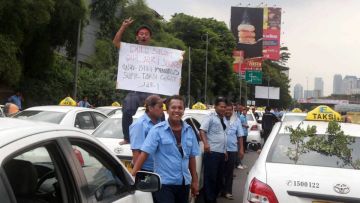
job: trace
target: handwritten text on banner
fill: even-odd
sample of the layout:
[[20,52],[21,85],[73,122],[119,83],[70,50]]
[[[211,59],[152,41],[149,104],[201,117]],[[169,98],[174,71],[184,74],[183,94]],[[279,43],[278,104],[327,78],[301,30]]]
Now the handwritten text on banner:
[[119,60],[117,80],[117,89],[131,90],[136,91],[154,93],[165,95],[170,95],[179,94],[179,92],[181,81],[181,72],[183,55],[183,51],[174,49],[157,47],[132,44],[122,42],[119,54]]

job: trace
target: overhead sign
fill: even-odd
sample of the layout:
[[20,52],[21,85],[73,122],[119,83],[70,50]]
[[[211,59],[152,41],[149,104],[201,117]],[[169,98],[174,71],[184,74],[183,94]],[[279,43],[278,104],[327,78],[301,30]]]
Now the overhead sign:
[[65,98],[64,99],[60,101],[59,105],[64,106],[77,106],[76,100],[75,102],[71,97],[67,97]]
[[255,86],[255,98],[266,99],[270,99],[279,100],[280,96],[280,89],[279,87],[275,87],[259,86]]
[[329,107],[324,105],[320,105],[313,110],[307,113],[306,120],[310,120],[325,121],[341,121],[342,119],[341,115],[340,114]]
[[246,71],[245,78],[246,82],[250,84],[262,84],[262,72],[260,71]]
[[183,55],[184,51],[174,49],[158,47],[140,45],[121,42],[121,46],[119,54],[119,60],[116,89],[120,89],[144,92],[166,95],[170,95],[179,94],[181,79],[181,75]]
[[275,60],[279,60],[280,58],[280,44],[281,22],[281,8],[273,8],[269,7],[271,8],[264,8],[264,15],[263,36],[263,58],[266,59]]

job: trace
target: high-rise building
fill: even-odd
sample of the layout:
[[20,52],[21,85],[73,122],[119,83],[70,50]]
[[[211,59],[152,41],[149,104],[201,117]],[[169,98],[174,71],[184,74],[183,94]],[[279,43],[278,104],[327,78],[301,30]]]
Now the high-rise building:
[[304,98],[306,99],[315,97],[314,96],[314,91],[312,90],[304,90]]
[[335,74],[333,80],[333,93],[334,95],[343,94],[343,93],[342,82],[343,84],[342,75],[340,74]]
[[358,80],[356,76],[352,76],[346,75],[343,80],[342,87],[343,85],[343,93],[347,95],[353,94],[354,89],[357,89],[357,80]]
[[294,87],[294,98],[295,100],[302,99],[303,97],[303,86],[300,84],[296,84]]
[[315,82],[314,86],[314,90],[315,94],[312,96],[316,97],[314,98],[323,97],[324,83],[322,78],[320,77],[315,77],[314,83]]

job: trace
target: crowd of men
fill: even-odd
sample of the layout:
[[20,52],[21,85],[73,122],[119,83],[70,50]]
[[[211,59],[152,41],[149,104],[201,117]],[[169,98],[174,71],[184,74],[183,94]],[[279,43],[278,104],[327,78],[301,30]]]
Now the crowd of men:
[[[188,195],[190,191],[193,196],[199,195],[198,175],[196,171],[196,164],[195,156],[200,156],[200,148],[194,130],[181,119],[185,109],[185,102],[181,96],[173,96],[165,100],[168,118],[166,121],[162,112],[163,100],[158,96],[147,93],[130,91],[123,101],[123,126],[124,140],[121,144],[130,143],[133,154],[133,166],[132,174],[135,175],[139,170],[152,171],[160,175],[163,184],[160,191],[153,193],[153,200],[158,203],[177,203],[188,202]],[[224,98],[220,97],[215,100],[215,112],[211,113],[201,124],[200,131],[200,136],[204,146],[203,164],[204,168],[204,190],[205,202],[215,202],[220,194],[229,199],[233,199],[232,190],[234,167],[245,168],[240,162],[244,155],[249,125],[246,116],[248,110],[240,105],[234,106]],[[148,26],[142,25],[135,30],[136,42],[141,45],[149,45],[153,33]],[[122,36],[127,29],[134,21],[131,17],[123,21],[113,40],[115,47],[120,48]],[[146,110],[145,114],[133,123],[132,117],[140,106],[145,105]]]
[[[196,170],[196,161],[195,157],[200,155],[200,146],[198,142],[197,137],[191,126],[181,120],[185,110],[185,103],[183,98],[177,95],[169,97],[165,101],[157,95],[150,95],[145,100],[145,114],[130,125],[129,130],[130,145],[133,152],[133,161],[134,166],[132,172],[134,177],[139,170],[155,172],[160,175],[162,182],[162,186],[160,191],[153,193],[153,198],[156,203],[188,202],[189,192],[194,196],[199,195],[199,179]],[[203,166],[204,168],[204,183],[203,187],[205,202],[215,202],[219,195],[229,199],[233,199],[232,190],[234,170],[237,166],[237,161],[244,158],[246,133],[248,126],[246,119],[247,108],[240,106],[235,106],[222,97],[216,98],[214,109],[216,110],[205,117],[200,127],[200,134],[201,140],[204,144]],[[163,102],[165,102],[168,119],[164,120],[163,107]]]

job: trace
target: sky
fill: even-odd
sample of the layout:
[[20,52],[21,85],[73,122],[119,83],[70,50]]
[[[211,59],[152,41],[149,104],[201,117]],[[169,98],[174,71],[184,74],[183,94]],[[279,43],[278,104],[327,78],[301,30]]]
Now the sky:
[[287,46],[291,55],[287,65],[290,69],[289,74],[291,81],[291,92],[292,94],[294,85],[298,83],[302,85],[304,89],[312,90],[314,87],[314,77],[322,77],[324,81],[324,95],[330,95],[333,90],[333,78],[334,74],[353,75],[360,77],[359,65],[360,53],[360,0],[250,0],[245,1],[225,0],[178,0],[174,1],[164,0],[147,0],[148,6],[155,10],[167,20],[171,19],[171,16],[176,13],[184,13],[196,17],[215,18],[216,20],[223,21],[230,27],[230,12],[231,6],[255,7],[267,5],[269,7],[273,6],[282,8],[282,28],[281,40],[282,46]]

